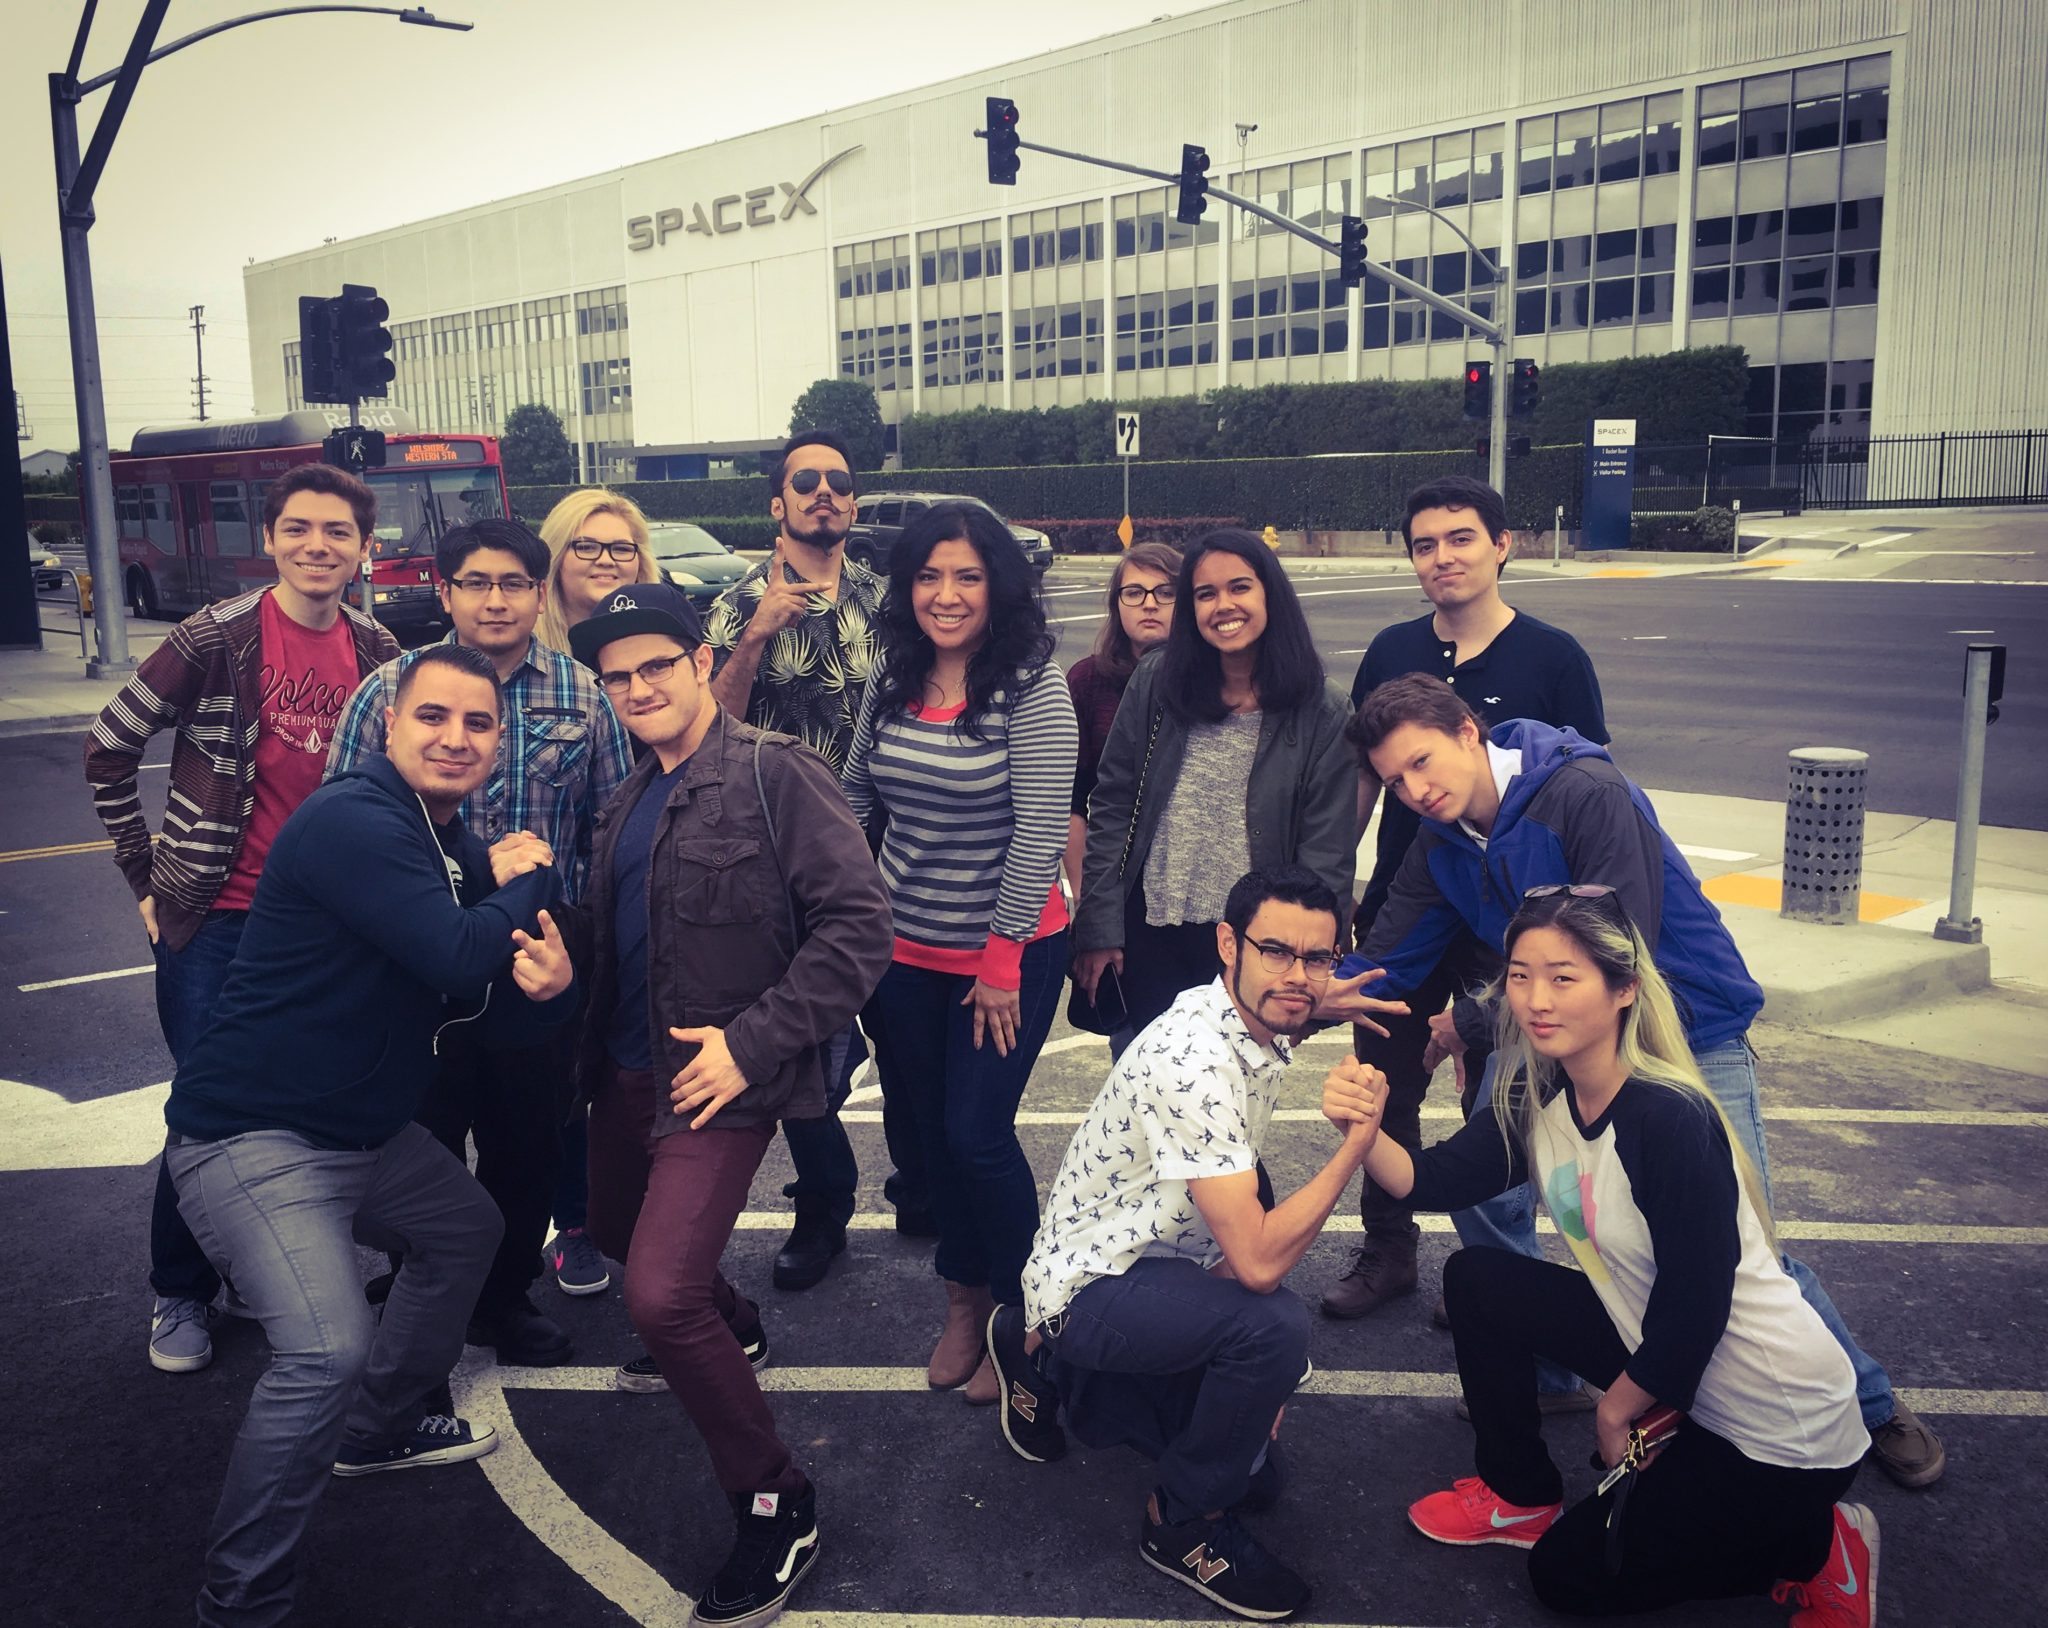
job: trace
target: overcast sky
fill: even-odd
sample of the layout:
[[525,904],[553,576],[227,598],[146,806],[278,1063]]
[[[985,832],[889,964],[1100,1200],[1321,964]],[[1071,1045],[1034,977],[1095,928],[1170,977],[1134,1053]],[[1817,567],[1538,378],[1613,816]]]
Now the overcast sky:
[[[954,0],[873,0],[863,5],[784,0],[753,6],[685,0],[447,0],[429,9],[477,25],[467,34],[405,26],[390,17],[316,16],[271,20],[200,43],[145,72],[99,189],[92,241],[109,431],[117,448],[141,425],[191,419],[194,363],[188,308],[204,304],[211,415],[232,416],[252,410],[240,271],[244,264],[552,184],[1104,36],[1169,13],[1200,11],[1214,0],[1040,0],[991,7]],[[76,446],[55,206],[46,76],[65,66],[83,0],[0,0],[0,251],[17,388],[33,432],[20,451]],[[88,78],[117,64],[131,37],[142,0],[101,0],[83,72]],[[272,0],[174,0],[158,43],[270,4]],[[81,147],[108,98],[99,92],[81,110]]]

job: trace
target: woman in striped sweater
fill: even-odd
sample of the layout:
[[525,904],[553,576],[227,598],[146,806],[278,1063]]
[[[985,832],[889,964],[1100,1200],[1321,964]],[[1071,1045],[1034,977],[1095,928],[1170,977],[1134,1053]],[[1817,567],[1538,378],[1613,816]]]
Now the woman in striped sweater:
[[878,858],[894,911],[894,959],[865,1015],[886,1089],[904,1091],[925,1152],[939,1234],[935,1267],[947,1287],[948,1315],[927,1372],[933,1389],[966,1387],[969,1402],[994,1402],[997,1384],[983,1354],[982,1330],[995,1303],[1022,1304],[1020,1275],[1038,1224],[1035,1180],[1014,1129],[1018,1103],[1055,1014],[1067,964],[1066,911],[1057,883],[1077,751],[1076,721],[1028,563],[1005,526],[980,506],[941,503],[907,526],[895,546],[880,626],[883,654],[844,768],[842,786],[857,818],[887,820]]

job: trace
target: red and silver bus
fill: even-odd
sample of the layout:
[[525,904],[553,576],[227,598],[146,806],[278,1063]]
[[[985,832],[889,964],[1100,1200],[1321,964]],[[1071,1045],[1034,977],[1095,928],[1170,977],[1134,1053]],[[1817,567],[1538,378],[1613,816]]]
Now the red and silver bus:
[[[272,582],[276,571],[263,548],[261,520],[266,486],[294,465],[320,460],[325,435],[348,424],[346,410],[313,408],[273,417],[217,421],[138,431],[129,452],[111,459],[119,525],[124,597],[139,615],[175,617]],[[373,552],[374,613],[393,627],[432,627],[443,621],[433,570],[436,543],[451,524],[510,513],[496,439],[482,436],[422,434],[403,410],[369,405],[360,414],[364,426],[386,433],[386,465],[365,475],[379,501]],[[349,602],[360,606],[360,583],[349,591]]]

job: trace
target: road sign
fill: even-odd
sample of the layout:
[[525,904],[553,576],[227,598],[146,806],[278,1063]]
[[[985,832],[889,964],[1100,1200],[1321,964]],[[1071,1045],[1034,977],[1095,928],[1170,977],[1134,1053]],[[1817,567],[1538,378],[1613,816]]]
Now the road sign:
[[1116,532],[1123,548],[1128,550],[1132,544],[1134,537],[1134,530],[1130,516],[1127,512],[1121,520]]
[[1114,428],[1117,455],[1126,458],[1133,458],[1140,455],[1140,414],[1136,411],[1115,413]]
[[1585,454],[1581,523],[1590,549],[1621,549],[1629,547],[1633,500],[1636,421],[1632,419],[1594,419],[1589,426]]

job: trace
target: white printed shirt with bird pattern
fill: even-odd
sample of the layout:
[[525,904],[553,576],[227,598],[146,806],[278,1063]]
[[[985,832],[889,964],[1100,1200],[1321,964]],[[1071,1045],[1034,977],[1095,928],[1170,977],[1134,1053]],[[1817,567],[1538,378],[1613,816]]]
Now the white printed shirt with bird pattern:
[[1223,1254],[1191,1197],[1187,1181],[1254,1170],[1292,1051],[1284,1037],[1266,1047],[1251,1034],[1220,979],[1184,993],[1123,1054],[1074,1135],[1053,1184],[1022,1280],[1028,1320],[1035,1325],[1057,1317],[1091,1280],[1124,1273],[1142,1256],[1190,1258],[1210,1268]]

